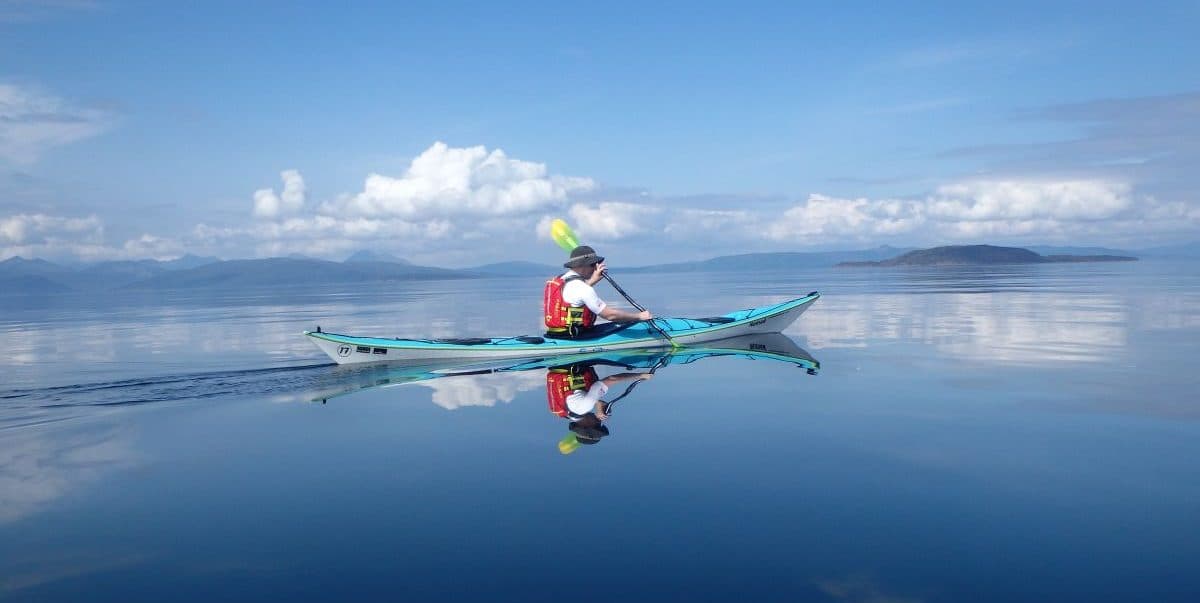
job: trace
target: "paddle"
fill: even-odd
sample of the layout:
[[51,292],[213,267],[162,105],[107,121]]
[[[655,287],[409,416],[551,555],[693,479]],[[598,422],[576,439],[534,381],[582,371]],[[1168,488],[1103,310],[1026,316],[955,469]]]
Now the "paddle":
[[[551,224],[550,232],[553,240],[562,248],[569,253],[579,245],[578,239],[567,223],[561,219],[554,219]],[[644,307],[631,298],[628,293],[615,282],[606,270],[602,275],[617,292],[639,311],[645,311]],[[650,327],[659,333],[674,348],[680,347],[666,332],[655,324],[653,318],[649,323]]]

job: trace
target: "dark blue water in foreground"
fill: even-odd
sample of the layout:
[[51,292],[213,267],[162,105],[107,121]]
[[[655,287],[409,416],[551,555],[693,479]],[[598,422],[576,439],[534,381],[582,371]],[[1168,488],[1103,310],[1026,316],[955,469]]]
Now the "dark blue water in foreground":
[[0,309],[0,599],[18,601],[460,600],[1081,601],[1196,601],[1200,595],[1200,382],[1200,264],[1140,263],[946,270],[823,270],[745,275],[616,275],[645,305],[662,314],[704,316],[821,290],[823,297],[786,334],[821,364],[816,376],[786,361],[720,356],[666,364],[618,405],[601,442],[560,454],[568,423],[547,412],[544,369],[418,380],[403,371],[338,369],[299,335],[306,328],[388,336],[477,336],[535,332],[542,278],[403,284],[363,295],[337,291],[233,292],[219,296],[2,299]]

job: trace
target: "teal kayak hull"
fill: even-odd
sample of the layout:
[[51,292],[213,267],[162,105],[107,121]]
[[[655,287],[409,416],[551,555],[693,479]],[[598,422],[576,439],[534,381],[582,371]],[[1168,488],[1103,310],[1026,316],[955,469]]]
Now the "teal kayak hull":
[[[771,305],[735,311],[718,317],[702,318],[658,318],[653,321],[654,327],[647,323],[635,323],[598,338],[579,340],[545,338],[537,336],[468,339],[408,339],[352,336],[318,331],[305,331],[305,335],[338,364],[356,364],[378,362],[436,361],[458,359],[502,359],[584,354],[626,349],[685,346],[753,334],[782,332],[821,296],[816,291],[806,296]],[[670,342],[663,336],[660,330],[670,336]]]
[[370,389],[385,388],[446,378],[466,378],[483,375],[500,375],[575,365],[580,366],[608,367],[613,370],[652,370],[679,365],[687,365],[717,357],[782,362],[800,367],[810,375],[816,375],[821,364],[788,336],[778,333],[745,335],[682,348],[660,347],[617,350],[588,353],[512,359],[481,359],[405,362],[344,367],[337,369],[345,372],[340,386],[310,394],[310,400],[324,402],[348,394]]

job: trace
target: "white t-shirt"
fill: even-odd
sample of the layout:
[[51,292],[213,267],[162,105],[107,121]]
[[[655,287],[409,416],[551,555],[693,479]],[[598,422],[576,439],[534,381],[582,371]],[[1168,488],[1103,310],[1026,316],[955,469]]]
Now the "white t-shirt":
[[[574,307],[586,306],[598,316],[608,305],[599,298],[593,287],[580,277],[573,280],[566,282],[562,289],[562,297],[565,302]],[[564,280],[571,276],[581,276],[572,270],[570,270],[561,276]]]
[[600,379],[586,390],[578,390],[571,393],[566,399],[566,404],[569,411],[577,415],[583,415],[593,411],[596,403],[609,389],[607,385]]

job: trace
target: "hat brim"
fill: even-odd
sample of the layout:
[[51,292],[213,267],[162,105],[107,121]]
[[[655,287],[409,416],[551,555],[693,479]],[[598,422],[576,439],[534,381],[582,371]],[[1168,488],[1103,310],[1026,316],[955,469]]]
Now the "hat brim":
[[606,258],[593,254],[588,254],[583,256],[572,258],[563,264],[563,267],[568,268],[573,268],[604,262]]
[[570,432],[575,433],[580,444],[587,445],[591,445],[597,443],[603,438],[610,434],[609,429],[605,425],[584,426],[579,423],[572,423],[569,427]]

